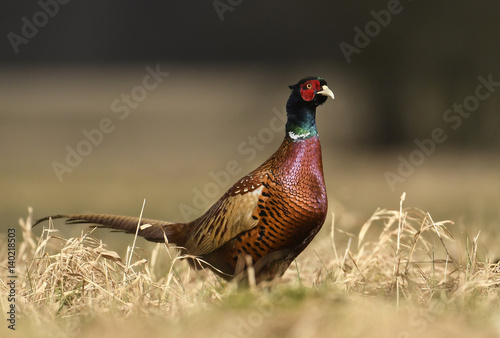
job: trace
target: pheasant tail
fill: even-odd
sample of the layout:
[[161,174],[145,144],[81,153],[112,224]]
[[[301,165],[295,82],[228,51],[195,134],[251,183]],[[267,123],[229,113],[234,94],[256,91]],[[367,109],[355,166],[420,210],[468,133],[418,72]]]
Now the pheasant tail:
[[184,229],[187,224],[181,223],[176,223],[152,219],[124,216],[101,214],[62,214],[58,215],[50,216],[37,220],[34,226],[51,218],[53,219],[66,218],[68,224],[93,223],[105,228],[109,228],[129,233],[135,233],[140,219],[140,227],[138,231],[138,235],[143,237],[148,240],[154,242],[164,242],[166,238],[169,243],[173,243],[181,247],[185,246],[186,238]]

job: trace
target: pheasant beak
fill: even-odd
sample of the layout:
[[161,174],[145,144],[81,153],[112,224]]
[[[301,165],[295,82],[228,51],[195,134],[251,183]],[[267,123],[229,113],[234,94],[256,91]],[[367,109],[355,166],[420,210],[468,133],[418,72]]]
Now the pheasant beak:
[[317,92],[317,94],[318,94],[331,97],[333,100],[334,98],[334,93],[325,85],[323,85],[322,88],[322,90]]

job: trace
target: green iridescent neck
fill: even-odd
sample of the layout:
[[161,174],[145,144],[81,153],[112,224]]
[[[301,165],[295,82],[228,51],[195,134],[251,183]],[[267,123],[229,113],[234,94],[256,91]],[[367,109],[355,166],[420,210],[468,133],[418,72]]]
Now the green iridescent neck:
[[315,117],[316,113],[316,107],[312,105],[306,104],[296,104],[291,106],[287,105],[287,109],[288,119],[286,125],[286,135],[295,140],[300,140],[307,139],[314,136],[318,135],[316,127]]

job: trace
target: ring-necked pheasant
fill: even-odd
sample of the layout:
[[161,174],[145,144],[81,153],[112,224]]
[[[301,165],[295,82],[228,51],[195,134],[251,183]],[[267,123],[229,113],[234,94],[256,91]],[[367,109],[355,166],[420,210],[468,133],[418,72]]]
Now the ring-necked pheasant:
[[[150,241],[157,242],[164,242],[166,237],[169,243],[173,243],[185,253],[199,257],[202,261],[190,259],[190,263],[197,268],[209,266],[216,273],[228,280],[246,271],[249,255],[252,259],[256,281],[270,280],[283,274],[290,264],[311,241],[321,228],[325,220],[327,212],[327,197],[323,174],[321,148],[315,121],[316,107],[324,103],[328,97],[335,98],[324,79],[319,77],[308,77],[289,87],[292,91],[286,106],[287,115],[286,134],[283,142],[277,151],[259,167],[238,181],[211,207],[200,217],[188,223],[177,223],[143,218],[140,223],[152,225],[138,230],[139,235]],[[67,223],[94,223],[104,227],[135,233],[140,218],[133,217],[99,214],[60,214],[39,219],[34,225],[52,218],[68,218]]]

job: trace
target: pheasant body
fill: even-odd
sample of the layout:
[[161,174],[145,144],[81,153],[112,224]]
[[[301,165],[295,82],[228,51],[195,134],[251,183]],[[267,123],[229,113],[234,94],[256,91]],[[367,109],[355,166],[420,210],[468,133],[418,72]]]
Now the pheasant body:
[[[235,184],[220,200],[242,193],[249,193],[256,192],[260,195],[251,216],[256,223],[252,229],[240,233],[218,249],[202,258],[209,263],[216,266],[225,273],[230,274],[234,273],[239,259],[246,255],[251,255],[253,262],[281,259],[280,270],[271,265],[264,269],[257,264],[256,270],[269,279],[282,274],[293,260],[310,242],[321,227],[326,217],[327,209],[327,198],[323,175],[319,138],[315,136],[306,140],[294,142],[290,137],[286,137],[278,151],[262,165]],[[213,217],[209,210],[203,217]],[[276,252],[281,252],[278,258],[271,256]],[[224,264],[218,262],[222,256]],[[203,231],[199,234],[206,235]]]
[[[189,261],[196,268],[208,267],[226,279],[230,279],[245,272],[248,256],[251,258],[257,281],[269,280],[282,275],[296,256],[308,245],[323,225],[327,212],[327,197],[323,174],[321,147],[315,124],[315,108],[326,101],[326,96],[334,97],[323,78],[309,77],[290,87],[293,91],[287,103],[288,118],[285,139],[277,151],[259,167],[238,181],[210,208],[202,216],[188,223],[176,223],[142,218],[141,223],[150,225],[139,230],[138,234],[151,241],[174,243],[186,253],[201,258]],[[136,231],[139,219],[134,217],[94,214],[56,215],[51,218],[68,218],[68,223],[91,223],[132,233]],[[46,217],[37,221],[35,225],[50,218]]]

